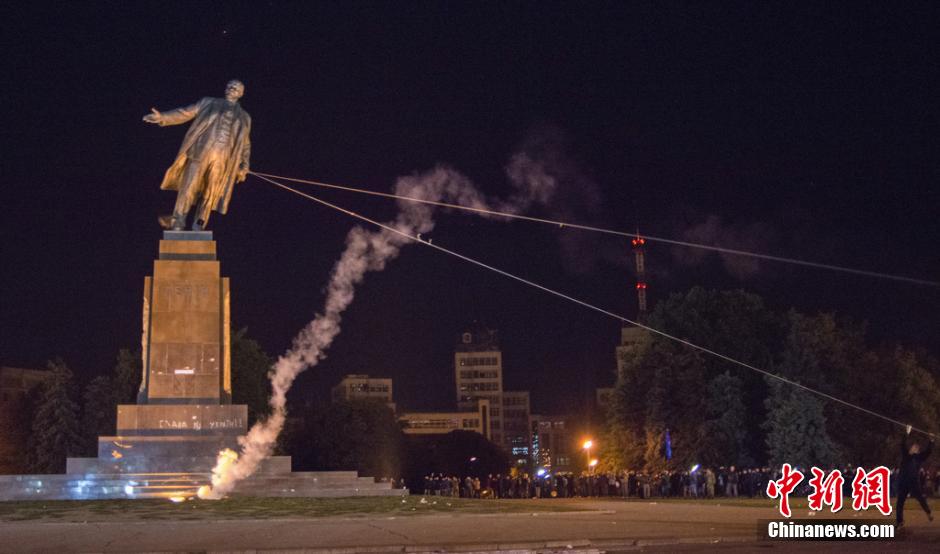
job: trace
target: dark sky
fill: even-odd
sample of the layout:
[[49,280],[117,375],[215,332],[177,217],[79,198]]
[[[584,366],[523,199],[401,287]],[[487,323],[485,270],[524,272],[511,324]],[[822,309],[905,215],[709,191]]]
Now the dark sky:
[[[830,4],[822,8],[771,2],[614,3],[368,2],[318,4],[267,2],[54,3],[41,7],[5,4],[3,42],[2,284],[0,291],[0,364],[41,368],[50,357],[62,355],[83,381],[110,370],[118,348],[138,345],[143,277],[151,273],[160,233],[155,217],[170,210],[175,195],[157,188],[182,139],[186,126],[161,128],[140,122],[152,105],[164,110],[222,94],[226,80],[237,76],[248,85],[243,105],[252,116],[252,168],[261,171],[389,191],[397,177],[445,163],[466,175],[492,197],[510,194],[503,169],[512,154],[533,141],[549,142],[557,165],[566,168],[565,194],[535,216],[562,213],[579,222],[750,248],[770,253],[937,280],[939,276],[938,14],[936,3]],[[426,249],[410,248],[383,273],[367,275],[328,359],[299,380],[294,399],[317,399],[346,372],[394,377],[398,403],[407,408],[446,407],[453,399],[452,349],[458,333],[475,319],[500,330],[508,387],[532,389],[535,410],[565,410],[610,378],[620,323]],[[236,189],[229,214],[211,220],[225,273],[233,282],[233,321],[276,355],[322,305],[324,285],[353,220],[251,178]],[[650,300],[697,285],[757,291],[776,309],[829,310],[868,321],[872,339],[935,347],[940,325],[940,289],[770,263],[752,266],[650,244]],[[523,223],[499,223],[460,214],[440,214],[435,242],[631,317],[636,311],[627,243],[614,238]],[[382,220],[394,217],[392,202],[321,190],[324,197]]]

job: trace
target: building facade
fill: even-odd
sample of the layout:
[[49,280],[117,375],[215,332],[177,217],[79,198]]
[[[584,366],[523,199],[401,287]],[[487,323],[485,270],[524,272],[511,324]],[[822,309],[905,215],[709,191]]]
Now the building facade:
[[0,422],[4,422],[0,427],[0,474],[25,473],[27,469],[25,461],[26,443],[31,431],[28,415],[35,406],[30,406],[29,397],[31,391],[51,380],[53,375],[51,371],[5,367],[0,367]]
[[504,438],[502,413],[503,399],[502,376],[502,355],[495,330],[482,329],[474,331],[468,330],[461,334],[455,349],[454,361],[455,367],[456,399],[458,408],[465,411],[475,409],[479,400],[486,400],[490,407],[488,426],[490,431],[490,440],[499,445],[504,445]]
[[621,328],[621,342],[616,348],[616,357],[618,378],[623,376],[627,361],[637,358],[648,345],[650,341],[650,337],[649,332],[642,328],[634,326],[625,326]]
[[385,404],[394,411],[393,391],[392,378],[375,378],[361,374],[351,374],[345,376],[339,383],[331,389],[331,397],[333,402],[338,402],[354,400],[374,400]]
[[398,420],[405,434],[420,435],[446,434],[456,430],[472,431],[479,433],[490,440],[489,418],[490,404],[488,400],[482,399],[477,402],[475,411],[441,412],[416,412],[399,414]]
[[577,438],[571,428],[571,418],[564,415],[532,415],[530,419],[531,423],[531,456],[536,470],[543,468],[551,472],[559,472],[574,471],[579,467],[575,458],[578,454]]
[[504,391],[502,401],[503,446],[510,455],[512,460],[519,466],[526,466],[530,460],[531,450],[530,413],[530,396],[528,391]]

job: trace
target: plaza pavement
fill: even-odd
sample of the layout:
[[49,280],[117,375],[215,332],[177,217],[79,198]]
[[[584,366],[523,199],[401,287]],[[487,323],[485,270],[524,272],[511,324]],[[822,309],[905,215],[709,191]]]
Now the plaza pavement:
[[[909,510],[908,530],[900,540],[889,542],[780,543],[757,540],[757,520],[777,517],[775,509],[695,503],[629,502],[610,500],[545,500],[532,502],[533,512],[514,514],[445,514],[397,517],[373,516],[306,519],[226,520],[63,523],[29,521],[0,523],[0,553],[61,552],[307,552],[319,554],[410,552],[535,551],[592,554],[602,552],[641,551],[688,552],[713,549],[735,552],[766,551],[791,552],[802,551],[825,552],[940,551],[940,520],[930,524],[922,512]],[[564,502],[585,512],[538,512],[539,502]],[[804,510],[795,517],[808,517]]]

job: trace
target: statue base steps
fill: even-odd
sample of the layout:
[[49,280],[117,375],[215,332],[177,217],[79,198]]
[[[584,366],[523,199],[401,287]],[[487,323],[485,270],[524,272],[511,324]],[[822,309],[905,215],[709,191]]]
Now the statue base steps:
[[[175,497],[190,498],[195,496],[199,487],[210,482],[210,473],[149,473],[25,475],[0,476],[0,500],[74,500],[167,498]],[[231,497],[303,497],[314,498],[372,496],[399,496],[408,493],[403,489],[393,489],[390,482],[376,482],[370,477],[359,477],[356,471],[334,471],[330,472],[295,472],[283,474],[260,472],[239,483]]]

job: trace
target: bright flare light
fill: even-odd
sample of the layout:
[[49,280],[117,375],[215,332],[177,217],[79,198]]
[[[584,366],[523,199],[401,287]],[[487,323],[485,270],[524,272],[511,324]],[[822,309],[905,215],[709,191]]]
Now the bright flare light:
[[169,497],[169,500],[175,503],[179,503],[183,502],[187,499],[186,498],[182,496],[173,496]]
[[598,460],[596,459],[592,459],[589,464],[592,468],[596,466],[598,464]]
[[214,489],[223,483],[225,480],[233,478],[230,469],[238,460],[238,454],[234,451],[230,449],[225,449],[218,454],[216,466],[212,469],[212,480],[211,485],[205,485],[198,488],[197,495],[200,499],[219,499],[223,497]]
[[543,468],[542,468],[537,471],[537,476],[539,476],[540,477],[545,475],[546,474],[546,470]]
[[589,439],[589,440],[584,441],[583,445],[583,449],[587,450],[588,449],[592,448],[593,444],[593,441]]
[[700,466],[700,464],[696,464],[694,465],[693,465],[690,471],[690,473],[694,473]]

